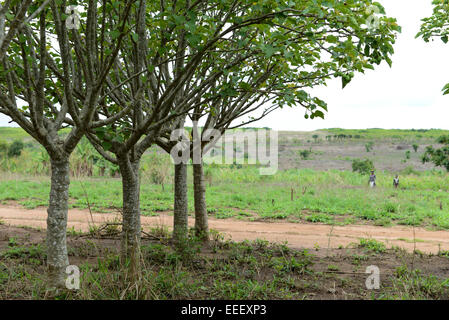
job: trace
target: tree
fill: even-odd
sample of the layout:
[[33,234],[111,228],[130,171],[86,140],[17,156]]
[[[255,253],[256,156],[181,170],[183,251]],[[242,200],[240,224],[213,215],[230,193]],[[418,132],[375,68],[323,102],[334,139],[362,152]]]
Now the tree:
[[[52,288],[65,287],[65,269],[69,262],[67,253],[66,232],[68,206],[69,172],[69,157],[91,124],[95,122],[93,116],[98,103],[105,79],[117,54],[117,49],[125,33],[125,21],[133,1],[127,1],[120,7],[116,1],[103,1],[103,12],[109,12],[113,9],[117,13],[116,24],[111,26],[106,16],[97,11],[97,2],[92,0],[82,2],[85,12],[82,18],[83,28],[70,30],[63,13],[67,12],[67,1],[51,1],[49,11],[46,7],[34,18],[23,25],[23,32],[11,43],[0,64],[0,112],[8,116],[44,147],[50,157],[51,167],[51,185],[47,224],[47,246],[48,286]],[[103,34],[115,32],[119,34],[116,44],[110,48],[110,39],[94,37],[98,27]],[[58,133],[67,123],[70,127],[69,133],[64,136]],[[56,37],[56,49],[49,35]],[[26,103],[23,107],[17,102],[22,101]]]
[[[34,1],[29,0],[21,1],[6,0],[3,4],[0,4],[0,61],[2,60],[10,44],[16,37],[19,31],[22,31],[26,24],[30,22],[39,15],[39,13],[47,7],[50,1],[51,0],[39,1]],[[26,15],[28,11],[33,11],[27,18]]]
[[[446,45],[449,40],[449,1],[445,0],[433,0],[432,4],[434,7],[432,16],[422,19],[422,24],[420,30],[416,36],[416,38],[421,37],[426,43],[435,38],[440,38]],[[423,163],[432,162],[437,166],[445,167],[449,171],[449,136],[442,136],[437,141],[445,146],[440,149],[435,149],[431,146],[427,147],[425,152],[422,157]],[[449,94],[449,82],[442,89],[444,95]]]
[[[223,69],[218,67],[206,76],[206,81],[192,90],[194,74],[203,71],[199,68],[204,55],[221,43],[227,41],[226,35],[236,29],[235,25],[228,26],[230,14],[235,8],[231,2],[216,1],[214,6],[211,1],[183,2],[170,7],[166,2],[148,3],[141,1],[131,16],[136,25],[136,33],[129,35],[114,66],[116,73],[107,80],[109,89],[102,98],[102,107],[98,109],[95,117],[99,119],[113,112],[121,115],[113,121],[105,123],[104,129],[93,126],[87,136],[96,149],[108,160],[119,165],[122,174],[123,188],[123,219],[122,258],[130,260],[131,273],[135,278],[139,272],[140,233],[140,209],[139,200],[140,192],[139,171],[142,154],[154,143],[163,127],[175,122],[177,128],[183,126],[180,116],[204,101],[203,95],[213,83],[226,69],[242,61],[241,56],[231,60],[223,61]],[[187,202],[178,197],[176,207],[185,206]],[[186,169],[182,163],[177,166],[177,171]],[[256,23],[261,19],[256,19],[251,23]],[[224,19],[220,21],[215,15]],[[183,186],[181,182],[175,186]],[[115,90],[120,86],[122,90]]]
[[[446,0],[433,0],[432,3],[434,7],[432,16],[422,19],[422,24],[416,38],[421,37],[426,42],[432,41],[436,38],[440,38],[446,45],[449,40],[449,2]],[[449,94],[449,83],[444,86],[442,90],[444,95]]]
[[435,166],[440,166],[445,168],[449,173],[449,136],[442,136],[436,141],[439,143],[444,145],[441,149],[436,149],[432,146],[427,147],[425,152],[422,157],[422,162],[424,163],[431,162],[435,164]]
[[[251,1],[213,1],[183,1],[139,2],[139,6],[131,15],[137,30],[135,34],[129,34],[120,51],[120,56],[114,63],[114,74],[106,79],[108,89],[101,98],[101,107],[97,109],[94,117],[103,127],[91,126],[88,137],[97,150],[108,160],[119,165],[122,173],[124,202],[123,219],[122,257],[131,257],[131,265],[138,272],[140,238],[139,177],[140,160],[144,152],[164,133],[174,128],[182,130],[185,114],[191,110],[201,108],[218,99],[241,96],[240,102],[234,101],[236,105],[246,104],[248,100],[258,101],[254,95],[275,101],[275,105],[292,106],[299,102],[308,107],[307,117],[323,116],[324,102],[307,94],[301,87],[325,82],[323,72],[330,77],[342,77],[344,87],[352,78],[355,71],[362,71],[385,60],[391,64],[392,44],[395,40],[395,30],[399,29],[394,19],[383,17],[378,32],[362,26],[371,15],[366,11],[372,1],[360,0],[349,6],[337,0],[320,3],[313,1],[267,1],[263,3]],[[180,190],[175,195],[175,208],[182,207],[179,215],[175,213],[175,218],[182,226],[186,223],[185,210],[185,163],[181,161],[175,170],[175,190]],[[171,154],[183,153],[184,144],[177,142],[174,149],[170,149]],[[106,124],[101,119],[113,113],[121,115]],[[259,82],[253,91],[251,87],[253,68]],[[278,94],[270,95],[270,91],[264,91],[266,81]],[[302,78],[304,83],[295,87],[297,77]],[[309,70],[311,66],[318,66],[320,71]],[[170,134],[168,140],[180,138]],[[264,74],[262,67],[269,67]],[[310,80],[307,75],[314,75]]]
[[[212,95],[220,90],[232,93],[227,95],[219,95],[205,105],[200,105],[189,115],[195,126],[187,142],[192,147],[194,136],[201,136],[200,155],[199,161],[193,161],[195,212],[195,226],[199,234],[207,234],[207,216],[204,179],[202,172],[202,156],[213,144],[201,134],[197,132],[198,128],[196,124],[202,117],[206,118],[203,132],[213,129],[223,132],[258,120],[280,107],[300,105],[306,109],[306,118],[323,117],[327,106],[323,101],[308,94],[305,90],[324,83],[331,77],[342,77],[344,87],[352,78],[356,71],[363,72],[364,68],[373,69],[372,64],[377,64],[384,60],[390,63],[389,54],[393,52],[391,45],[394,41],[394,33],[399,29],[394,20],[384,17],[384,28],[374,33],[362,27],[363,22],[367,17],[359,14],[364,13],[368,2],[357,2],[351,10],[345,10],[342,3],[332,4],[349,16],[356,14],[359,24],[350,24],[347,28],[355,28],[354,32],[341,31],[337,25],[341,26],[341,11],[336,14],[329,4],[303,3],[299,5],[307,5],[311,12],[322,12],[323,20],[313,14],[302,18],[301,28],[294,29],[294,22],[274,18],[259,28],[265,32],[253,34],[254,30],[247,28],[236,36],[234,45],[245,39],[259,40],[262,46],[269,46],[272,50],[259,52],[251,47],[234,47],[226,49],[236,54],[242,50],[251,55],[250,62],[227,73],[208,93]],[[160,138],[158,143],[168,152],[177,142],[170,141],[168,131],[165,137]],[[233,121],[258,110],[262,110],[258,116],[244,121],[240,124],[232,126]],[[345,43],[347,51],[342,49],[337,43]],[[379,57],[379,52],[389,52],[386,56]],[[352,37],[353,33],[358,36],[357,41]],[[195,152],[191,152],[189,157],[193,159]],[[325,52],[331,53],[331,57],[326,57]],[[385,37],[389,40],[380,44]],[[299,19],[301,15],[290,16]],[[312,72],[308,66],[315,66]],[[244,35],[243,39],[238,38],[240,34]],[[380,47],[372,48],[373,44]],[[317,18],[320,23],[315,24]],[[353,59],[350,64],[345,63]],[[188,150],[195,150],[194,146]]]

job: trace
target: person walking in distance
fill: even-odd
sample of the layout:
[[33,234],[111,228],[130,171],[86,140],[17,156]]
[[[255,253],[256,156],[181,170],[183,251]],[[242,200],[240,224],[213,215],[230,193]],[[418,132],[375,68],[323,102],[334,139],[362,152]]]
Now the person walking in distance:
[[371,188],[374,188],[376,185],[376,176],[373,169],[372,171],[371,169],[371,174],[369,178],[369,184]]
[[399,185],[399,179],[397,174],[393,180],[393,186],[397,189]]

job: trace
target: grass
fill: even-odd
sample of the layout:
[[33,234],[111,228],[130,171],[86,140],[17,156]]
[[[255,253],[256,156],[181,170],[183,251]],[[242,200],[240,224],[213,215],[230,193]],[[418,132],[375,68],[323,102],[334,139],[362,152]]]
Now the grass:
[[[377,188],[368,189],[366,176],[346,171],[316,171],[309,169],[279,171],[275,176],[260,176],[256,167],[245,166],[240,169],[232,169],[228,167],[211,167],[207,168],[213,172],[213,183],[207,188],[206,196],[210,216],[222,219],[237,217],[250,220],[259,219],[295,219],[315,223],[335,224],[346,218],[347,223],[370,223],[383,226],[396,225],[410,225],[449,229],[449,174],[439,171],[431,171],[401,176],[401,188],[396,190],[391,185],[391,175],[387,172],[377,172]],[[70,207],[87,209],[87,203],[83,186],[86,190],[92,209],[97,212],[111,211],[121,207],[122,199],[121,180],[112,178],[85,178],[81,180],[72,178],[70,190]],[[15,177],[11,179],[0,179],[0,202],[16,201],[27,208],[33,208],[47,205],[50,182],[48,177],[34,178]],[[155,215],[163,211],[171,211],[173,207],[173,187],[170,183],[162,190],[161,186],[153,184],[143,177],[141,187],[141,207],[143,215]],[[193,212],[193,189],[189,187],[189,211]],[[296,192],[291,202],[291,188]],[[189,172],[189,185],[191,185],[191,172]]]
[[24,130],[20,128],[8,127],[0,127],[0,136],[2,139],[11,140],[30,138],[30,137]]
[[[4,139],[12,141],[15,140],[21,140],[23,139],[28,140],[32,140],[32,139],[22,128],[14,127],[0,127],[0,137]],[[64,129],[60,131],[60,134],[67,134],[69,131],[69,129]]]
[[[164,239],[160,241],[143,240],[142,251],[142,275],[136,286],[128,286],[126,270],[121,268],[116,245],[110,241],[69,235],[69,255],[71,264],[77,265],[81,270],[80,289],[75,291],[62,291],[56,296],[49,296],[45,290],[45,247],[44,232],[31,231],[35,243],[29,243],[21,238],[8,239],[6,248],[0,250],[0,299],[93,299],[98,300],[121,299],[183,299],[258,300],[279,299],[283,300],[328,299],[447,299],[449,291],[448,279],[434,274],[444,272],[448,258],[436,256],[417,256],[393,250],[382,250],[376,255],[365,255],[365,249],[377,250],[378,244],[371,242],[364,242],[363,248],[341,250],[335,255],[319,257],[305,250],[290,249],[284,244],[275,244],[262,240],[237,242],[221,240],[219,234],[207,247],[194,238],[186,239],[185,245],[175,248]],[[382,273],[381,290],[372,291],[365,288],[366,275],[361,271],[370,265],[379,265]],[[431,270],[424,272],[421,268],[429,265]],[[418,268],[409,268],[414,263]]]
[[397,268],[392,283],[392,292],[381,295],[378,299],[383,300],[431,300],[446,295],[446,299],[449,292],[449,279],[440,279],[434,275],[429,275],[423,274],[422,270],[418,269],[411,269],[404,265]]
[[[256,166],[225,166],[209,165],[204,169],[208,174],[208,184],[206,198],[209,215],[219,219],[234,218],[252,220],[286,219],[292,221],[331,224],[369,223],[380,226],[403,225],[422,226],[449,230],[449,174],[440,170],[416,171],[411,166],[400,175],[401,184],[398,190],[392,188],[393,173],[376,171],[378,187],[374,190],[368,189],[366,176],[347,171],[317,171],[310,169],[294,169],[279,171],[273,176],[260,176]],[[15,200],[28,209],[47,205],[50,183],[48,177],[36,175],[49,170],[47,165],[37,169],[36,162],[45,163],[36,159],[43,158],[41,148],[35,143],[31,146],[27,146],[20,157],[0,161],[7,170],[0,175],[0,204]],[[70,207],[87,209],[86,192],[89,196],[89,201],[94,211],[101,212],[114,210],[122,206],[122,189],[120,179],[102,177],[72,178],[70,193]],[[377,129],[355,130],[330,129],[325,132],[337,135],[342,134],[354,136],[348,143],[358,143],[359,139],[353,138],[358,135],[365,139],[376,139],[376,145],[390,144],[391,140],[395,141],[425,139],[433,143],[435,137],[447,132],[440,130],[387,130]],[[143,215],[153,216],[173,209],[173,187],[170,183],[174,174],[171,169],[164,189],[161,185],[154,185],[152,179],[147,171],[143,170],[142,177],[141,207]],[[9,139],[26,138],[26,133],[18,128],[0,128],[0,136]],[[147,153],[142,161],[142,168],[151,168],[152,157]],[[72,170],[78,166],[74,164],[85,158],[76,153],[72,158]],[[189,210],[193,213],[193,192],[189,188]],[[93,166],[92,173],[98,176],[99,168]],[[88,142],[84,141],[80,149],[87,150]],[[189,168],[189,185],[192,185],[191,176],[191,168]],[[291,198],[292,188],[294,192],[293,202]],[[95,156],[95,150],[91,152],[91,156]],[[393,161],[400,161],[400,159],[387,159]]]
[[382,253],[386,252],[386,248],[385,244],[374,239],[360,239],[359,247],[362,248],[367,249],[365,250],[371,252],[376,253]]
[[424,129],[412,129],[408,130],[394,129],[380,129],[376,128],[368,129],[348,129],[332,128],[330,129],[325,129],[319,130],[327,134],[336,135],[343,134],[347,136],[350,135],[354,138],[356,136],[360,136],[361,139],[378,140],[395,140],[414,141],[422,139],[427,139],[434,140],[439,137],[443,135],[447,135],[449,132],[448,130],[432,129],[428,130]]

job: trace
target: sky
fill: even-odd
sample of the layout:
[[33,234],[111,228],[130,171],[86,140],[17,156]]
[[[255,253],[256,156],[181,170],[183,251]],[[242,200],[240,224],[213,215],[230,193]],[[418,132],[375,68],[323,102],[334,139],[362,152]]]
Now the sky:
[[[428,129],[432,128],[449,129],[449,96],[443,96],[441,90],[445,84],[449,82],[449,45],[444,45],[442,41],[437,39],[433,42],[426,43],[421,39],[415,39],[421,23],[421,19],[432,14],[431,0],[379,0],[386,10],[388,16],[397,18],[398,22],[402,29],[394,46],[396,53],[392,56],[393,64],[391,68],[386,63],[376,66],[375,70],[369,70],[364,74],[358,74],[345,89],[341,89],[341,80],[336,79],[329,82],[327,86],[314,89],[311,93],[326,101],[328,105],[328,111],[325,115],[325,119],[305,119],[303,107],[287,108],[275,111],[265,118],[250,125],[254,127],[268,127],[277,130],[308,131],[325,128],[363,129],[367,128]],[[12,126],[6,116],[0,115],[0,126]]]
[[358,74],[346,88],[341,90],[341,80],[335,79],[326,86],[311,92],[328,103],[328,112],[323,120],[318,118],[308,120],[304,119],[304,110],[299,107],[279,110],[259,121],[253,126],[268,127],[278,130],[285,130],[306,131],[325,128],[363,129],[367,128],[428,129],[432,128],[449,129],[449,95],[443,97],[442,89],[449,80],[449,45],[445,45],[441,40],[437,39],[433,42],[425,43],[421,38],[415,39],[421,24],[420,20],[432,14],[431,0],[378,0],[386,9],[387,16],[396,18],[402,29],[394,46],[395,53],[392,57],[393,64],[391,69],[386,62],[376,67],[374,71],[369,70],[363,74]]

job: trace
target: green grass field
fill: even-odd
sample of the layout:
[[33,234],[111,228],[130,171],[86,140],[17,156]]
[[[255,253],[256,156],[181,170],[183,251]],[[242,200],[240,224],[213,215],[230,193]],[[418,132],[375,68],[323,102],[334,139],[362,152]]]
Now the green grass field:
[[[206,197],[210,215],[217,218],[264,219],[287,219],[291,221],[304,221],[331,224],[347,224],[365,222],[371,222],[378,225],[402,224],[449,229],[449,175],[441,171],[435,171],[402,175],[400,189],[394,189],[392,185],[392,175],[387,172],[377,172],[377,188],[371,190],[367,184],[367,177],[356,173],[341,171],[288,170],[279,172],[273,176],[260,176],[256,167],[245,166],[240,169],[213,167],[208,168],[212,173],[212,185],[207,188]],[[71,206],[75,208],[87,208],[89,203],[93,210],[100,212],[110,211],[121,206],[121,179],[103,178],[90,178],[88,179],[72,179],[70,194]],[[47,205],[50,183],[47,177],[28,179],[0,179],[0,201],[14,200],[28,208]],[[166,185],[163,191],[161,186],[153,184],[143,175],[141,191],[141,206],[143,215],[157,215],[159,211],[170,211],[173,207],[173,189],[171,184]],[[193,191],[189,189],[189,210],[193,213]],[[293,202],[291,198],[292,188],[294,193]]]
[[[32,141],[33,139],[32,137],[28,135],[28,133],[21,128],[13,127],[0,127],[0,140],[2,139],[11,141],[16,140],[21,140]],[[69,129],[64,129],[60,131],[60,134],[67,134],[68,130]]]
[[341,134],[345,135],[360,136],[361,139],[382,140],[398,139],[401,140],[412,140],[414,141],[422,139],[430,139],[434,140],[443,135],[447,135],[449,132],[448,130],[434,129],[412,129],[408,130],[392,129],[346,129],[333,128],[329,129],[317,130],[327,133],[331,135],[337,135]]
[[[234,218],[251,220],[276,219],[286,219],[292,222],[305,222],[333,224],[371,223],[384,226],[397,224],[449,229],[449,173],[436,169],[415,171],[412,164],[400,172],[400,188],[396,190],[392,185],[393,175],[399,171],[377,171],[377,189],[368,188],[367,177],[347,170],[319,170],[320,159],[331,160],[336,149],[341,148],[340,142],[326,142],[313,147],[321,147],[320,156],[313,160],[317,169],[301,168],[311,160],[299,161],[296,169],[280,170],[273,176],[260,176],[257,166],[211,165],[205,167],[209,182],[206,194],[208,209],[211,216],[219,219]],[[50,184],[48,176],[49,163],[45,153],[36,143],[29,143],[20,157],[0,160],[0,202],[16,201],[28,208],[47,205]],[[86,142],[79,146],[72,157],[72,172],[80,172],[72,180],[70,191],[70,202],[72,208],[91,208],[99,213],[121,208],[121,179],[99,176],[100,159]],[[379,129],[357,130],[329,129],[324,133],[334,135],[343,134],[354,137],[346,140],[345,145],[358,147],[358,151],[345,161],[350,163],[354,156],[362,158],[372,156],[376,163],[399,163],[405,166],[404,161],[392,152],[381,152],[381,150],[404,140],[415,141],[418,135],[430,141],[439,135],[448,133],[441,130],[385,130]],[[173,171],[167,157],[154,153],[154,149],[145,155],[142,164],[141,210],[143,215],[158,215],[160,211],[170,212],[173,207]],[[1,138],[18,139],[26,136],[22,129],[15,128],[0,128]],[[368,154],[360,144],[360,138],[354,138],[359,133],[364,139],[375,138],[376,156]],[[165,167],[165,188],[155,183],[154,172],[158,173],[163,162]],[[294,133],[288,132],[284,144],[293,148],[296,142]],[[189,195],[189,206],[193,213],[193,192],[190,186]],[[91,167],[88,178],[77,168]],[[279,153],[280,160],[289,155],[287,151]],[[192,186],[191,171],[189,167],[189,185]],[[313,133],[296,133],[302,137]],[[412,153],[413,158],[419,158],[419,153]]]

